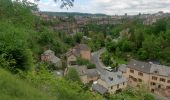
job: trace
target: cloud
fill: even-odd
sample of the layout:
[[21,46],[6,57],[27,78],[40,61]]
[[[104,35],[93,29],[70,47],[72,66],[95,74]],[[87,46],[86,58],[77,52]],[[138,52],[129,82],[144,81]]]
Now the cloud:
[[[122,14],[126,13],[131,14],[138,14],[139,12],[144,13],[154,13],[160,11],[170,12],[170,0],[75,0],[74,5],[75,6],[71,8],[67,10],[68,9],[60,9],[60,3],[54,3],[53,0],[40,0],[42,1],[38,2],[38,7],[43,11],[50,11],[67,12],[75,12],[92,13],[102,13],[114,15],[115,14]],[[28,1],[32,1],[34,0],[30,0]]]

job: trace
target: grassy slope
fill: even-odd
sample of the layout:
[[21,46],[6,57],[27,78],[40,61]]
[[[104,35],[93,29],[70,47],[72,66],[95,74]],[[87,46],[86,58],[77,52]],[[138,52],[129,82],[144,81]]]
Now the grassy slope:
[[31,87],[30,85],[23,81],[18,79],[18,78],[7,72],[1,69],[0,70],[0,100],[57,100],[57,98],[50,97],[48,96],[44,93],[40,91],[35,88]]

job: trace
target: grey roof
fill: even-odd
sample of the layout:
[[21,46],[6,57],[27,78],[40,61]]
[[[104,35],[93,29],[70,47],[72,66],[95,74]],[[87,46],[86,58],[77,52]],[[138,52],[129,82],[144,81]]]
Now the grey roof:
[[98,71],[95,69],[87,69],[87,67],[85,66],[72,66],[72,68],[76,69],[76,70],[79,74],[80,76],[87,75],[87,77],[98,77],[99,75]]
[[[170,77],[170,67],[161,65],[154,64],[150,65],[152,66],[150,70],[150,73],[154,74],[158,74],[158,75]],[[157,72],[158,73],[155,72],[156,70]]]
[[143,62],[135,60],[131,60],[128,64],[128,67],[133,69],[147,73],[150,73],[151,65],[150,63]]
[[79,44],[78,46],[80,50],[89,50],[88,46],[85,44]]
[[153,62],[146,63],[148,62],[143,62],[135,60],[131,60],[128,65],[128,67],[136,70],[144,72],[150,74],[157,74],[158,75],[170,77],[170,67],[162,65],[151,63]]
[[51,53],[54,53],[54,51],[53,51],[49,49],[50,50],[46,50],[43,54],[47,55]]
[[97,83],[98,84],[93,84],[92,87],[93,90],[99,92],[100,94],[104,94],[107,93],[108,90],[104,87],[101,85]]
[[120,64],[118,70],[125,73],[126,71],[127,65],[123,64],[121,66]]
[[127,79],[121,74],[123,73],[119,71],[117,72],[109,72],[108,74],[104,75],[101,76],[101,79],[107,83],[109,87],[115,85],[120,84],[124,82],[127,82]]
[[87,69],[86,73],[88,77],[95,77],[99,76],[99,74],[97,70],[95,69]]
[[72,68],[76,69],[76,70],[79,74],[81,76],[86,75],[86,73],[87,67],[85,66],[72,66]]
[[55,56],[53,56],[49,59],[52,63],[56,64],[54,63],[57,63],[61,61],[61,59]]

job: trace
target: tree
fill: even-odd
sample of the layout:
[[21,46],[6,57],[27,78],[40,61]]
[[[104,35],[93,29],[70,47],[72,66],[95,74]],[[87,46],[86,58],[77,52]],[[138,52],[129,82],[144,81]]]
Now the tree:
[[144,37],[143,30],[139,29],[141,30],[136,30],[135,33],[135,39],[136,47],[138,48],[142,47],[142,42],[144,41]]
[[137,54],[139,59],[142,60],[147,60],[149,56],[148,52],[141,48],[141,49],[138,50]]
[[[60,6],[61,8],[66,7],[66,8],[74,6],[73,5],[74,0],[53,0],[56,2],[61,2],[62,4]],[[34,0],[37,1],[42,1],[40,0]]]
[[111,55],[107,52],[102,55],[102,60],[105,65],[108,66],[112,64]]
[[78,72],[77,73],[76,69],[72,68],[69,68],[68,71],[67,75],[65,77],[66,79],[74,82],[76,81],[77,82],[81,82]]
[[156,60],[157,60],[159,54],[160,48],[160,46],[159,42],[155,41],[158,39],[153,35],[149,36],[147,36],[142,44],[143,51],[144,49],[147,53],[148,55],[149,53],[149,59]]
[[91,63],[89,63],[88,65],[87,63],[87,68],[90,69],[96,68],[96,65]]
[[83,35],[82,33],[76,33],[74,36],[74,38],[76,42],[76,43],[80,43],[82,39]]
[[124,40],[126,41],[123,41],[121,48],[121,50],[125,52],[129,52],[133,50],[134,48],[134,44],[130,41]]
[[108,51],[109,52],[114,52],[116,50],[117,44],[115,42],[111,41],[112,42],[106,42],[106,48]]

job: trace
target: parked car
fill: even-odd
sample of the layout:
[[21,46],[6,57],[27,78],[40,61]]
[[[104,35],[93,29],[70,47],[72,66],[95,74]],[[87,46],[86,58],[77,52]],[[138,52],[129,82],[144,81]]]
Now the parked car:
[[104,67],[105,70],[112,72],[114,70],[110,67]]

